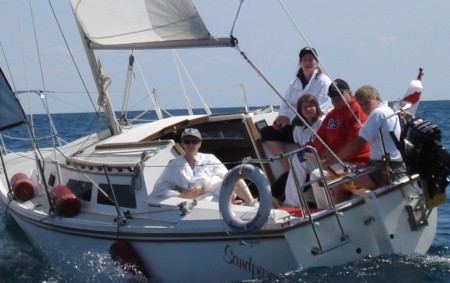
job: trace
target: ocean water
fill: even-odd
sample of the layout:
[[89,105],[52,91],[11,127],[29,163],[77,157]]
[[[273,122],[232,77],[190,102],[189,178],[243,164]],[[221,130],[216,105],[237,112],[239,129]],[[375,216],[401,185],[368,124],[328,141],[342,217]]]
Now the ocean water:
[[[436,236],[432,246],[426,255],[394,255],[363,259],[343,265],[332,267],[320,267],[297,270],[287,274],[268,279],[250,281],[254,282],[410,282],[450,282],[450,185],[447,189],[447,202],[438,208],[439,218]],[[5,217],[5,207],[0,202],[0,282],[79,282],[73,278],[61,275],[55,266],[51,266],[32,245],[25,235],[11,217]],[[53,116],[53,120],[58,131],[58,135],[67,142],[91,132],[106,128],[105,123],[98,125],[98,121],[103,119],[92,113],[81,114],[58,114]],[[111,282],[130,282],[135,279],[112,264],[111,260],[103,255],[92,254],[87,256],[86,260],[92,268],[88,271],[86,282],[104,282],[105,278]],[[450,148],[450,101],[426,101],[421,103],[416,116],[422,117],[440,126],[442,134],[442,143],[446,148]],[[10,140],[9,136],[26,138],[26,129],[21,127],[2,132],[4,142],[9,149],[25,149],[30,148],[28,142],[23,140]],[[45,115],[34,115],[33,120],[36,138],[44,137],[50,134],[44,126],[49,121]],[[242,109],[213,109],[213,113],[218,113],[243,110]],[[51,144],[51,142],[44,140],[39,140],[42,146]],[[156,118],[149,115],[145,119],[151,119]],[[71,260],[69,256],[60,260]],[[131,117],[137,113],[130,113]]]

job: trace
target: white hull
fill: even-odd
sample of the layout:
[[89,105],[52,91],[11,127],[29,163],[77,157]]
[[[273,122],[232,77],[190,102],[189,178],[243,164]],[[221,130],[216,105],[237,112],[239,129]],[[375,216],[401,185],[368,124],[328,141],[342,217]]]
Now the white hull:
[[[90,252],[108,256],[110,246],[119,238],[132,244],[155,282],[172,282],[182,280],[188,282],[206,282],[251,279],[280,274],[307,267],[337,265],[366,257],[394,253],[426,253],[433,241],[437,222],[437,209],[432,210],[426,224],[413,231],[408,219],[407,205],[416,205],[422,190],[406,177],[401,184],[381,188],[365,198],[357,197],[338,205],[338,217],[342,226],[342,232],[333,210],[312,213],[313,227],[308,218],[298,218],[280,210],[272,210],[268,221],[263,229],[252,234],[236,235],[222,221],[217,202],[199,201],[189,214],[182,216],[177,206],[183,199],[173,198],[158,200],[148,196],[144,199],[137,196],[137,208],[129,210],[133,218],[128,218],[125,225],[119,226],[115,219],[117,215],[113,206],[108,206],[82,201],[82,211],[73,218],[48,215],[48,206],[44,192],[27,202],[7,201],[7,188],[2,177],[1,197],[11,214],[30,239],[50,259],[71,257],[74,261],[59,262],[58,267],[83,277],[80,267],[87,262],[83,260]],[[135,191],[146,196],[151,187]],[[236,208],[250,212],[256,208],[240,207]],[[23,165],[17,164],[17,168],[28,173]],[[15,163],[10,160],[12,169]],[[115,176],[120,179],[125,176]]]
[[[161,49],[226,46],[235,48],[279,96],[281,95],[237,46],[238,40],[232,35],[226,39],[211,36],[191,1],[149,0],[127,1],[92,0],[88,1],[70,0],[99,96],[98,104],[103,108],[109,129],[58,147],[3,155],[4,162],[0,172],[0,197],[7,210],[31,240],[57,269],[73,275],[74,281],[83,282],[94,267],[90,255],[95,254],[112,263],[119,251],[111,247],[123,243],[129,245],[120,251],[125,263],[136,263],[145,276],[155,282],[213,282],[261,278],[310,267],[338,265],[370,256],[397,253],[426,253],[435,238],[437,220],[437,206],[445,199],[445,183],[442,172],[442,162],[420,161],[434,170],[417,170],[422,168],[408,168],[408,176],[399,181],[387,180],[385,186],[338,204],[327,210],[291,214],[287,208],[272,209],[270,185],[274,186],[283,171],[261,139],[260,130],[267,125],[271,125],[278,114],[270,107],[251,112],[216,115],[193,115],[164,118],[154,91],[154,108],[158,121],[132,126],[126,116],[134,59],[130,55],[120,123],[109,99],[108,88],[111,81],[103,71],[95,51],[99,49],[126,50]],[[257,182],[246,182],[249,187],[258,189],[259,206],[231,204],[230,198],[220,197],[219,202],[162,196],[154,192],[155,184],[169,162],[184,153],[179,143],[182,130],[193,127],[198,129],[202,135],[201,152],[213,154],[231,170],[244,163],[260,174],[260,183],[268,184],[263,192]],[[434,140],[416,148],[408,146],[410,163],[415,163],[417,156],[435,158],[435,151],[416,153],[424,148],[439,147],[440,135],[434,135]],[[0,129],[18,126],[28,120],[18,106],[11,117]],[[370,172],[354,170],[332,184],[338,186]],[[15,104],[20,105],[12,89],[2,76],[0,89]],[[235,222],[243,225],[245,234],[227,221],[226,206],[232,207]],[[227,181],[229,176],[242,178],[240,174],[227,173],[220,190],[235,189]],[[423,128],[434,134],[436,128],[420,125],[419,134],[410,135],[421,140]],[[18,175],[25,187],[10,186],[9,181]],[[54,143],[58,136],[50,119]],[[69,193],[73,202],[64,202]],[[211,112],[205,103],[205,113]],[[43,98],[41,91],[33,91]],[[224,102],[231,97],[220,97]],[[94,281],[104,282],[106,277]]]
[[[338,265],[368,256],[376,256],[387,253],[379,248],[378,240],[391,242],[395,253],[425,253],[433,241],[437,222],[435,209],[429,220],[429,225],[419,231],[411,232],[404,211],[400,214],[395,211],[390,211],[389,234],[383,239],[377,239],[375,228],[364,224],[367,217],[353,217],[357,215],[368,215],[364,206],[343,214],[343,226],[349,238],[349,242],[320,255],[312,255],[311,250],[318,246],[310,225],[300,225],[284,230],[242,237],[228,236],[222,233],[212,237],[208,233],[187,235],[156,235],[151,232],[156,228],[148,228],[148,233],[123,238],[131,241],[149,270],[156,282],[174,282],[184,278],[185,282],[216,282],[264,277],[284,273],[306,267]],[[73,274],[79,273],[79,270],[89,271],[89,266],[79,269],[84,264],[89,264],[83,260],[90,253],[108,254],[109,247],[115,242],[113,233],[108,234],[92,233],[86,229],[83,236],[72,232],[66,227],[59,227],[60,231],[52,231],[47,225],[35,223],[17,214],[12,213],[20,226],[52,263],[55,258],[67,258],[69,254],[72,261],[68,261],[69,266],[64,266],[64,262],[58,262],[59,268]],[[333,217],[319,221],[319,232],[324,245],[340,244],[341,238]],[[57,227],[54,221],[45,221],[45,223]],[[393,235],[393,239],[388,238]],[[78,276],[83,276],[81,272]]]

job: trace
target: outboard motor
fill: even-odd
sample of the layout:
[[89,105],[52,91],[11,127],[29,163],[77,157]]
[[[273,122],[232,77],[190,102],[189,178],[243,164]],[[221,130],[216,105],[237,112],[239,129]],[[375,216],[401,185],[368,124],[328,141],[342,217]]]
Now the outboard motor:
[[449,183],[448,177],[450,173],[450,153],[445,149],[441,143],[441,132],[438,126],[428,121],[421,118],[415,118],[405,124],[401,137],[401,145],[404,161],[410,174],[418,173],[421,181],[424,192],[426,206],[430,209],[439,205],[446,201],[446,188]]

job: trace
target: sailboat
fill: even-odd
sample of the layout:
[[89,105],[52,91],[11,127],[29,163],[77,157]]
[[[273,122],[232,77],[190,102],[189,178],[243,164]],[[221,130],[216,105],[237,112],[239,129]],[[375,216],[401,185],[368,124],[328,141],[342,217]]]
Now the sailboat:
[[[20,152],[2,151],[0,197],[9,215],[15,220],[34,245],[61,270],[68,270],[82,277],[89,263],[57,260],[68,256],[81,259],[88,253],[108,254],[111,258],[152,282],[213,282],[265,278],[307,267],[338,265],[366,257],[397,253],[426,253],[434,239],[438,217],[436,207],[444,202],[450,163],[449,154],[440,142],[440,128],[422,118],[409,117],[404,103],[395,113],[406,117],[400,146],[408,169],[407,176],[333,205],[328,209],[310,209],[307,204],[299,209],[272,207],[271,187],[279,176],[276,159],[291,158],[311,148],[298,148],[277,157],[271,155],[259,136],[261,127],[271,124],[278,113],[272,108],[216,115],[210,113],[162,117],[155,121],[133,125],[117,118],[108,93],[108,81],[95,54],[97,50],[142,50],[216,47],[237,48],[237,40],[233,37],[218,38],[211,35],[192,2],[188,0],[88,0],[70,0],[99,96],[99,102],[108,121],[108,129],[75,140],[66,144]],[[216,155],[224,164],[232,164],[223,184],[219,201],[154,196],[154,186],[168,162],[184,153],[180,145],[180,134],[187,128],[197,128],[203,135],[202,151]],[[11,111],[1,113],[1,130],[29,122],[3,72],[0,83],[2,99]],[[231,196],[231,184],[243,178],[254,190],[259,205],[251,206],[233,202]],[[329,189],[350,182],[374,168],[348,172],[335,181],[322,180]]]

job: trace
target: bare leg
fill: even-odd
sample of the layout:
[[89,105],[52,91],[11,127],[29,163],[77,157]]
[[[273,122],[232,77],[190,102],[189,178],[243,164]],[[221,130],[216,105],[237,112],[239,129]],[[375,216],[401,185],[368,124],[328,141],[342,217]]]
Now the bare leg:
[[249,189],[244,180],[242,180],[242,179],[238,181],[235,187],[235,191],[238,197],[245,201],[245,203],[250,204],[254,202],[254,199]]
[[[266,141],[265,143],[272,154],[272,155],[276,156],[282,154],[284,151],[284,147],[282,143],[281,142],[273,141]],[[279,160],[280,164],[282,167],[284,172],[290,171],[289,170],[289,163],[287,159],[288,158],[284,158]]]
[[358,187],[360,187],[365,189],[372,190],[376,188],[376,186],[372,181],[368,175],[364,175],[362,176],[357,178],[352,182]]

